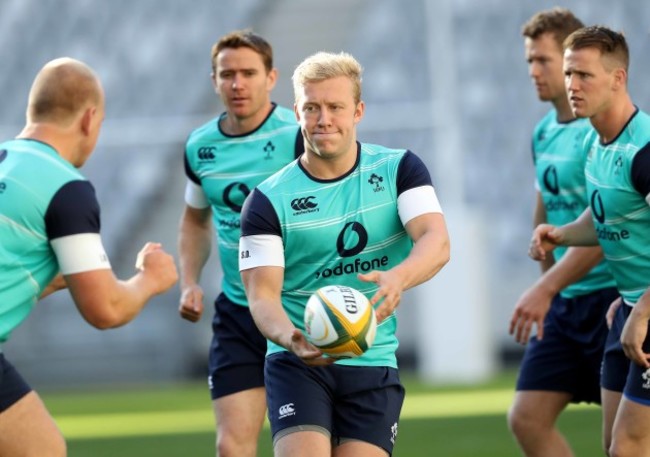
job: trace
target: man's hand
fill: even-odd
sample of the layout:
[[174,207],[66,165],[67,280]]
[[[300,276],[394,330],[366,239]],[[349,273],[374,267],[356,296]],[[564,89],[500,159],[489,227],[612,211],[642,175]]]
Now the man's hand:
[[179,307],[179,313],[182,318],[192,322],[196,322],[200,320],[204,309],[203,299],[204,295],[202,288],[199,285],[195,284],[182,289]]
[[621,335],[621,344],[626,355],[630,360],[636,364],[646,368],[650,368],[650,354],[643,352],[643,343],[646,337],[648,328],[648,319],[637,312],[636,308],[633,308],[627,319]]
[[336,359],[329,357],[324,357],[322,352],[308,341],[300,330],[294,328],[290,337],[289,344],[285,347],[297,356],[306,364],[312,366],[320,366],[329,365],[335,362]]
[[515,341],[523,345],[528,343],[532,329],[534,323],[537,329],[537,340],[543,339],[544,320],[550,308],[554,294],[548,292],[541,287],[533,286],[526,291],[519,299],[515,306],[510,322],[509,333],[515,336]]
[[545,260],[547,252],[549,252],[559,245],[562,244],[563,238],[561,231],[555,226],[547,224],[539,224],[534,230],[531,239],[528,253],[531,258],[538,261]]

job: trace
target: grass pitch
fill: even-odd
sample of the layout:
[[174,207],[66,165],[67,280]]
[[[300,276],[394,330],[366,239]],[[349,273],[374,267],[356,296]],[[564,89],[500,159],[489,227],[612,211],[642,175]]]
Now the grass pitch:
[[[162,387],[140,388],[78,393],[50,392],[40,393],[67,439],[70,457],[159,457],[214,456],[214,423],[207,389],[202,383]],[[474,387],[446,386],[427,386],[407,377],[402,380],[408,390],[400,422],[398,437],[393,455],[397,457],[515,457],[521,455],[508,430],[505,415],[512,399],[514,380],[512,374],[507,374],[487,384]],[[600,408],[592,406],[573,406],[561,416],[560,427],[573,447],[577,456],[600,455]],[[259,457],[272,457],[270,433],[267,426],[260,439]]]

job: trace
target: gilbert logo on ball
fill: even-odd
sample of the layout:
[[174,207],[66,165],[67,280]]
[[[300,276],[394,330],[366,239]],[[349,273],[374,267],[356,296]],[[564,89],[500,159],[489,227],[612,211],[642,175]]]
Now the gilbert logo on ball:
[[375,338],[377,325],[374,310],[365,295],[353,288],[341,285],[329,285],[321,288],[311,295],[306,305],[304,319],[307,339],[325,354],[337,358],[351,358],[360,356],[372,346]]

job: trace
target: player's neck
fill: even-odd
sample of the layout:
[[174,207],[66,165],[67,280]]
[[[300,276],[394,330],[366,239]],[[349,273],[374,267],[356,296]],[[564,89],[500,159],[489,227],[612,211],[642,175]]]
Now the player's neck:
[[614,103],[607,109],[602,112],[592,116],[590,120],[594,128],[598,133],[602,143],[607,144],[616,138],[627,124],[637,109],[627,94],[617,103]]
[[62,158],[71,163],[74,163],[76,150],[76,147],[70,139],[70,135],[63,129],[53,124],[45,123],[36,123],[32,122],[25,125],[22,131],[17,135],[16,139],[29,139],[39,141],[52,147]]
[[324,157],[317,153],[307,148],[304,154],[301,155],[300,160],[303,167],[312,177],[323,180],[333,180],[345,175],[353,169],[357,161],[357,151],[355,142],[355,148],[347,153],[337,157]]
[[568,98],[565,96],[559,99],[552,102],[557,114],[557,121],[563,123],[568,122],[576,118],[570,106]]
[[264,122],[273,108],[273,106],[270,102],[259,110],[248,117],[238,117],[228,112],[221,120],[220,127],[223,132],[229,135],[243,135],[252,132],[260,127]]

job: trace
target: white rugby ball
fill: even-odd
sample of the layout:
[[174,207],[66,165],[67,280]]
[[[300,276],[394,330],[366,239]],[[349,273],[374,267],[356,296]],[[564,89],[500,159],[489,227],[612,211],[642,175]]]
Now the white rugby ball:
[[375,339],[377,324],[374,310],[364,294],[353,288],[341,285],[331,285],[320,288],[311,296],[307,302],[304,314],[305,331],[308,341],[320,349],[323,353],[336,358],[351,358],[360,356],[371,347]]

